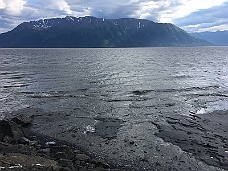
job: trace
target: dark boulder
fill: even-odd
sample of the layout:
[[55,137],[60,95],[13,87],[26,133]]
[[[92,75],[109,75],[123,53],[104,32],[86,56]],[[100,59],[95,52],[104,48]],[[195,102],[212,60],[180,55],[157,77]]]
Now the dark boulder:
[[0,134],[4,135],[2,136],[5,137],[3,136],[8,136],[15,139],[19,139],[19,138],[24,136],[23,130],[21,126],[21,125],[16,124],[15,122],[4,120],[0,120]]

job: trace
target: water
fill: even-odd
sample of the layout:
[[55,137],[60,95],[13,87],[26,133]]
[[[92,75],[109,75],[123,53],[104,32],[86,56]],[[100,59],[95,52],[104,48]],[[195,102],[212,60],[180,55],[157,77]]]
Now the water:
[[170,115],[174,114],[187,115],[190,113],[204,113],[210,111],[228,109],[228,47],[198,47],[196,48],[140,48],[118,49],[0,49],[0,111],[1,117],[5,117],[8,113],[22,108],[31,107],[41,108],[47,111],[60,111],[71,112],[77,109],[81,111],[81,115],[90,117],[100,115],[109,117],[122,118],[126,116],[130,119],[143,119],[155,113],[159,113],[165,115]]

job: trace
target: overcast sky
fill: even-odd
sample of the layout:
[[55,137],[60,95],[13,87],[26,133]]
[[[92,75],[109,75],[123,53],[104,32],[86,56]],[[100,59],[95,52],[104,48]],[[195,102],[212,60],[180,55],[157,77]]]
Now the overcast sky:
[[92,16],[104,18],[122,18],[126,17],[148,19],[157,22],[166,22],[175,24],[188,32],[201,31],[207,31],[228,30],[228,0],[152,0],[114,0],[110,1],[106,0],[0,0],[0,33],[8,31],[12,29],[22,22],[27,21],[36,20],[42,18],[63,17],[67,15],[78,17],[88,16]]

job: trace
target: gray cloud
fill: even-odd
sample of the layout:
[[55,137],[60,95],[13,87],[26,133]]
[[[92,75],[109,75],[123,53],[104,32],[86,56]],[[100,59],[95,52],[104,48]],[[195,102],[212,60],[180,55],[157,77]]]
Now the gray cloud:
[[226,2],[222,4],[223,5],[213,7],[208,9],[205,9],[194,12],[189,15],[185,17],[174,19],[173,22],[175,24],[186,29],[190,29],[188,31],[192,30],[193,31],[197,31],[202,29],[205,28],[213,27],[223,25],[228,25],[228,2]]

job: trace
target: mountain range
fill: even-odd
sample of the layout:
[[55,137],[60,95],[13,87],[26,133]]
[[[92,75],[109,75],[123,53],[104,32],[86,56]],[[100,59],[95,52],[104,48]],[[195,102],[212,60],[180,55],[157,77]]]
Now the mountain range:
[[192,33],[189,35],[193,36],[197,38],[204,39],[211,43],[215,45],[222,46],[228,46],[228,31],[218,31],[214,32],[206,32]]
[[177,46],[201,46],[212,45],[208,42],[191,36],[186,32],[173,24],[167,23],[155,23],[155,22],[143,19],[124,18],[118,19],[110,19],[98,18],[89,16],[76,18],[76,17],[67,16],[64,18],[41,19],[36,21],[25,22],[8,32],[0,34],[0,47],[4,48],[63,48],[96,47],[132,47]]

